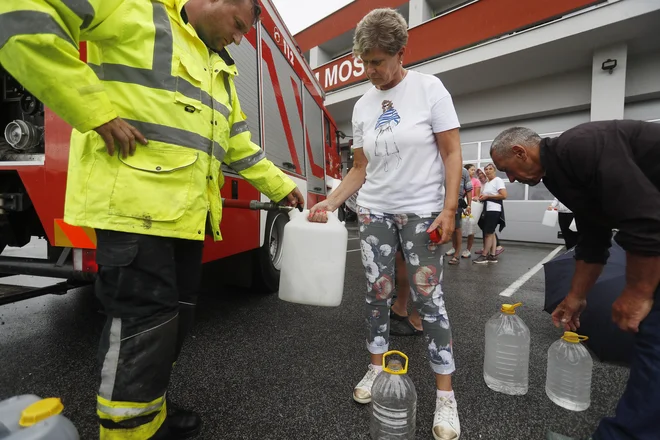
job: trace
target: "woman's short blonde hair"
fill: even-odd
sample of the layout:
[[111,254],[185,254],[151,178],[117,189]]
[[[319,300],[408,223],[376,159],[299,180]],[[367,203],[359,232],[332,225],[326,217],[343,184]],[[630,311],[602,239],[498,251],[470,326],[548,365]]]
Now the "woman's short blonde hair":
[[408,43],[408,26],[406,21],[402,15],[394,9],[388,8],[380,8],[369,12],[357,25],[354,37],[353,54],[357,57],[375,49],[381,50],[391,56],[395,55]]

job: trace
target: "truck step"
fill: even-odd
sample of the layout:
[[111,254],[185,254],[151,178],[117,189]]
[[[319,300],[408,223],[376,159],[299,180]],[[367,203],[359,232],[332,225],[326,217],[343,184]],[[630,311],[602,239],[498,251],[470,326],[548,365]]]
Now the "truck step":
[[50,285],[42,287],[38,287],[22,286],[6,284],[0,284],[0,306],[11,303],[50,294],[64,294],[72,287],[65,281]]

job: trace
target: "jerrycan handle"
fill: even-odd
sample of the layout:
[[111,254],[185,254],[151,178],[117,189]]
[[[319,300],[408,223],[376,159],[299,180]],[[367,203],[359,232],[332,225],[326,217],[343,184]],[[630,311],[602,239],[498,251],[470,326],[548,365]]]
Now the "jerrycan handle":
[[[402,375],[407,373],[409,361],[407,356],[403,353],[399,351],[393,350],[386,352],[383,356],[383,371],[391,374],[398,375]],[[405,359],[405,364],[403,369],[395,371],[387,368],[386,358],[394,354],[398,355]]]

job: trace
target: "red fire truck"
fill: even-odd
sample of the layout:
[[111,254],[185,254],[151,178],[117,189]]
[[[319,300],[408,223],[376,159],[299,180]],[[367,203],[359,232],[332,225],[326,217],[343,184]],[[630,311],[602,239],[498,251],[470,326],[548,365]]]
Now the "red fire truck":
[[[0,252],[0,272],[3,276],[20,274],[50,277],[65,280],[42,288],[18,287],[0,283],[0,305],[49,293],[63,293],[76,284],[92,282],[96,273],[95,252],[96,237],[94,230],[70,225],[63,222],[64,202],[71,128],[29,93],[0,67]],[[261,21],[238,46],[228,47],[240,70],[236,83],[243,111],[247,114],[253,141],[262,146],[268,158],[292,178],[306,196],[308,207],[325,198],[329,180],[341,178],[339,148],[336,125],[323,105],[324,93],[270,0],[262,0],[263,13]],[[226,205],[221,226],[225,240],[217,243],[206,236],[204,263],[223,260],[213,272],[221,271],[222,279],[240,285],[256,284],[262,291],[275,292],[278,286],[283,228],[288,220],[288,213],[279,210],[265,211],[231,208],[240,205],[247,206],[250,201],[267,202],[264,196],[229,168],[222,166],[226,179],[222,192]],[[40,240],[45,247],[40,258],[8,255],[16,253],[13,248],[34,247]],[[85,58],[84,44],[80,55]]]

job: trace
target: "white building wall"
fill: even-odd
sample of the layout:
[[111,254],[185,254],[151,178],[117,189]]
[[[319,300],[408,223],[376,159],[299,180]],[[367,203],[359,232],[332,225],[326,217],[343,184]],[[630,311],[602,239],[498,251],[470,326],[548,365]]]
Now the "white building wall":
[[660,99],[652,99],[652,100],[630,103],[625,106],[624,115],[624,119],[630,119],[650,121],[660,121]]
[[628,62],[628,67],[626,77],[626,95],[627,99],[640,99],[638,98],[660,97],[660,51],[656,51],[636,56],[631,56]]
[[551,113],[564,112],[571,110],[588,108],[590,100],[591,73],[589,66],[585,68],[559,75],[554,75],[494,89],[453,97],[455,106],[462,126],[468,126],[490,124],[502,121],[513,120]]
[[[591,120],[595,121],[615,119],[623,119],[626,91],[627,57],[627,46],[624,42],[612,46],[598,49],[594,52],[592,70],[591,105]],[[611,71],[602,70],[605,62],[616,63],[616,67]]]

